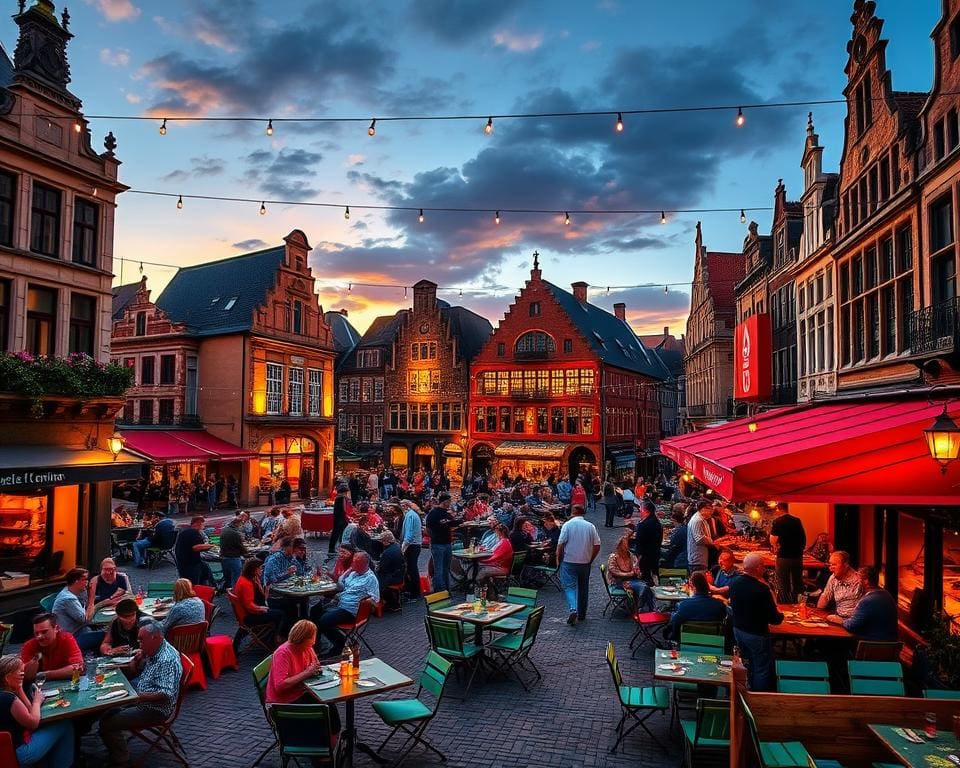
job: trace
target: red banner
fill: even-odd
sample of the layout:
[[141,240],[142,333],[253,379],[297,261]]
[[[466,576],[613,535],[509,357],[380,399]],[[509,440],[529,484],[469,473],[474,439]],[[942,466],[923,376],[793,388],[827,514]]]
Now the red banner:
[[766,314],[755,314],[737,326],[735,332],[734,361],[735,399],[743,401],[761,401],[769,398],[772,393],[772,349],[770,316]]

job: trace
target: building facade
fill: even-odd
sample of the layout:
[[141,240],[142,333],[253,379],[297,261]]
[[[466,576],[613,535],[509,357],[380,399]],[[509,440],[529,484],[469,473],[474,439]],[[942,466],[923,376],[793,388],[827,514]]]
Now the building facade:
[[673,436],[680,432],[680,414],[685,407],[685,377],[683,364],[684,354],[684,337],[678,339],[670,333],[670,328],[665,326],[662,334],[639,335],[640,340],[647,349],[655,353],[669,373],[669,379],[658,385],[661,420],[661,437]]

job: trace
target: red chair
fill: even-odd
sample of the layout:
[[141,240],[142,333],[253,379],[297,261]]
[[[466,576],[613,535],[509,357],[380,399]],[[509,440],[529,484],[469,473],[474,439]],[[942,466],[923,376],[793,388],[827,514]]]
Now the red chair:
[[205,646],[207,631],[207,621],[194,624],[174,626],[166,635],[166,640],[191,662],[192,673],[187,683],[191,686],[195,685],[204,690],[208,689],[202,661],[202,656]]
[[219,678],[221,672],[225,669],[239,670],[239,663],[233,645],[233,639],[227,635],[206,636],[204,650],[211,676],[215,679]]
[[0,731],[0,765],[16,768],[19,764],[10,733],[6,731]]
[[212,603],[215,595],[215,588],[210,586],[197,584],[193,587],[195,594],[205,602]]
[[244,636],[250,640],[251,644],[258,646],[268,655],[273,653],[272,641],[275,628],[273,624],[246,624],[246,612],[236,593],[228,588],[227,595],[238,624],[244,632]]
[[352,623],[345,623],[337,625],[337,629],[345,634],[345,645],[348,646],[356,642],[361,642],[371,653],[375,653],[364,637],[365,630],[375,606],[371,599],[364,599],[359,606],[357,615]]
[[161,724],[140,729],[130,728],[132,736],[140,739],[148,744],[148,748],[135,764],[138,768],[143,765],[150,752],[155,748],[173,755],[185,768],[191,768],[182,745],[172,728],[177,717],[193,671],[193,662],[181,652],[180,658],[183,669],[181,676],[175,707],[170,716]]

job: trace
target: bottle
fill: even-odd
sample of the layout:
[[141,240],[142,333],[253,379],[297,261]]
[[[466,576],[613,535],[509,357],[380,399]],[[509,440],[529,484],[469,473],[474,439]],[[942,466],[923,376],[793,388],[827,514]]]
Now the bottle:
[[81,664],[74,664],[72,669],[71,686],[71,690],[78,690],[81,677]]
[[135,601],[138,606],[142,605],[144,601],[144,594],[142,586],[138,588],[138,590],[136,594]]
[[343,678],[347,678],[350,676],[352,669],[351,652],[349,648],[345,647],[342,653],[341,660],[339,667],[340,677]]
[[351,650],[352,660],[353,674],[357,676],[360,665],[360,648],[359,643],[355,642],[352,646]]
[[480,590],[480,603],[481,611],[485,610],[487,605],[487,587],[483,586]]

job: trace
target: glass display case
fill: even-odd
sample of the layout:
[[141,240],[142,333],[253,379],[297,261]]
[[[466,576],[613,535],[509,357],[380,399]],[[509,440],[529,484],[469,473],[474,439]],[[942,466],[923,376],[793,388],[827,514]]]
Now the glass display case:
[[48,537],[48,514],[50,506],[50,498],[48,494],[32,495],[0,494],[0,572],[9,571],[19,571],[30,572],[43,560],[42,556],[47,549]]

